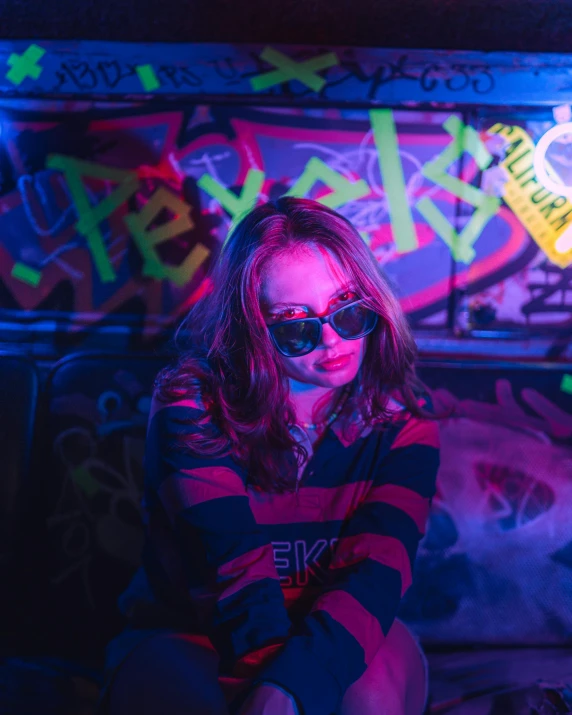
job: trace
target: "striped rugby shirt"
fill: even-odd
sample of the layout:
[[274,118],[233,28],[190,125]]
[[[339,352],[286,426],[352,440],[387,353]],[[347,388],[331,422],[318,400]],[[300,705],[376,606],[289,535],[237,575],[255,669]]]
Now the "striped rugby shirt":
[[[328,429],[314,451],[306,437],[310,460],[299,470],[300,484],[298,493],[263,494],[248,484],[246,472],[231,457],[201,457],[172,448],[173,434],[182,435],[195,428],[179,421],[203,413],[196,401],[186,400],[164,406],[154,400],[148,428],[145,463],[146,475],[144,506],[147,539],[142,563],[160,612],[171,614],[163,624],[206,635],[220,656],[222,673],[276,684],[292,694],[304,715],[329,715],[337,709],[347,688],[363,674],[390,629],[402,597],[409,586],[419,540],[424,532],[439,465],[438,425],[431,420],[414,418],[392,399],[393,415],[385,432],[364,430],[351,397],[340,416]],[[302,429],[295,436],[302,439]]]

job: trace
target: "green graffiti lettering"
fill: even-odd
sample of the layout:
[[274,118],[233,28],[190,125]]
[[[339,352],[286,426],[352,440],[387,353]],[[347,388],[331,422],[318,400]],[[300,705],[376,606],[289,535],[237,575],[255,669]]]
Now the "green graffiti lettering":
[[321,197],[316,201],[330,208],[335,209],[351,201],[359,199],[369,194],[370,189],[367,183],[361,179],[352,183],[345,177],[330,167],[318,157],[312,157],[307,163],[302,174],[285,195],[301,197],[306,196],[317,182],[322,182],[333,191]]
[[448,191],[457,198],[475,207],[476,210],[461,233],[457,232],[431,199],[424,197],[415,206],[427,222],[448,246],[455,260],[468,264],[474,259],[475,253],[473,246],[487,223],[497,211],[501,203],[499,198],[487,195],[481,190],[446,172],[451,164],[459,160],[465,151],[471,155],[480,169],[484,170],[491,164],[492,157],[478,135],[474,128],[464,125],[458,117],[452,115],[445,122],[443,126],[452,137],[453,141],[433,160],[422,167],[422,175]]
[[[85,237],[101,280],[106,283],[116,280],[116,274],[107,253],[103,237],[98,225],[108,217],[131,196],[136,192],[138,185],[138,178],[135,173],[61,155],[54,154],[47,157],[46,167],[52,169],[61,171],[64,175],[74,203],[79,219],[75,226],[76,230]],[[118,187],[95,206],[91,206],[87,193],[82,180],[83,176],[117,183]]]
[[397,134],[392,109],[378,109],[369,112],[378,157],[379,167],[388,207],[394,241],[399,253],[403,253],[415,250],[418,246],[418,242],[412,215],[408,200],[402,165],[399,154]]
[[[160,244],[192,229],[194,224],[189,215],[191,208],[188,204],[165,188],[161,186],[150,198],[140,213],[128,213],[124,219],[144,259],[143,275],[159,280],[168,279],[177,285],[182,286],[189,282],[196,271],[210,254],[210,250],[200,243],[196,244],[183,262],[177,266],[168,265],[161,261],[155,247]],[[146,227],[166,208],[175,214],[175,218],[151,230]]]
[[254,206],[256,202],[264,181],[265,175],[261,170],[250,169],[245,179],[240,196],[238,196],[228,189],[223,186],[211,176],[208,174],[203,174],[197,182],[198,186],[207,193],[218,201],[221,205],[229,214],[233,220],[238,217],[242,216]]

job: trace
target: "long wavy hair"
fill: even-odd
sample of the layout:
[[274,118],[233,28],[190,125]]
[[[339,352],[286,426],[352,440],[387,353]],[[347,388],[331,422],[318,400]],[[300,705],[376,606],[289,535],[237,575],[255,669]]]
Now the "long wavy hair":
[[155,398],[168,403],[183,399],[199,398],[204,409],[202,417],[192,424],[201,426],[186,436],[183,447],[203,456],[230,455],[247,469],[249,483],[267,492],[284,492],[294,489],[298,460],[307,458],[306,450],[291,435],[289,428],[295,421],[295,412],[289,396],[289,383],[261,312],[259,300],[264,270],[270,260],[289,252],[307,247],[323,247],[334,256],[356,286],[356,291],[379,316],[375,330],[368,335],[364,358],[356,379],[355,398],[365,426],[382,430],[390,417],[389,396],[398,392],[406,409],[416,416],[433,418],[418,405],[419,395],[427,390],[414,371],[417,348],[405,316],[379,264],[352,224],[338,213],[312,200],[289,197],[283,197],[253,209],[239,221],[228,237],[209,275],[212,289],[192,307],[176,333],[175,343],[178,354],[176,361],[160,373],[156,382]]

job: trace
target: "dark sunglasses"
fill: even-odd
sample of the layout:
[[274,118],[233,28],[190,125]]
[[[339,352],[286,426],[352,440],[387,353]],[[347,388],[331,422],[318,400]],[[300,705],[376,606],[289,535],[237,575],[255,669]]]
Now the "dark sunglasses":
[[327,322],[341,338],[348,340],[354,340],[371,333],[377,324],[378,316],[374,311],[362,305],[364,299],[360,299],[342,307],[323,317],[318,317],[295,319],[278,323],[268,326],[271,337],[277,349],[286,357],[298,357],[309,353],[317,347],[322,337],[322,325]]

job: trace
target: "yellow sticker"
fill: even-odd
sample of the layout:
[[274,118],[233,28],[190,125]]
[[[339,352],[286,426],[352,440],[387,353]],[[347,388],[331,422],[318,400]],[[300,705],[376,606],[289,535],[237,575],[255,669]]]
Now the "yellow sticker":
[[486,131],[490,134],[498,134],[506,140],[505,158],[499,164],[506,172],[508,179],[505,184],[502,197],[518,218],[541,249],[552,262],[563,269],[572,263],[572,204],[567,198],[553,193],[540,184],[536,176],[533,163],[535,145],[532,139],[522,127],[497,123]]

